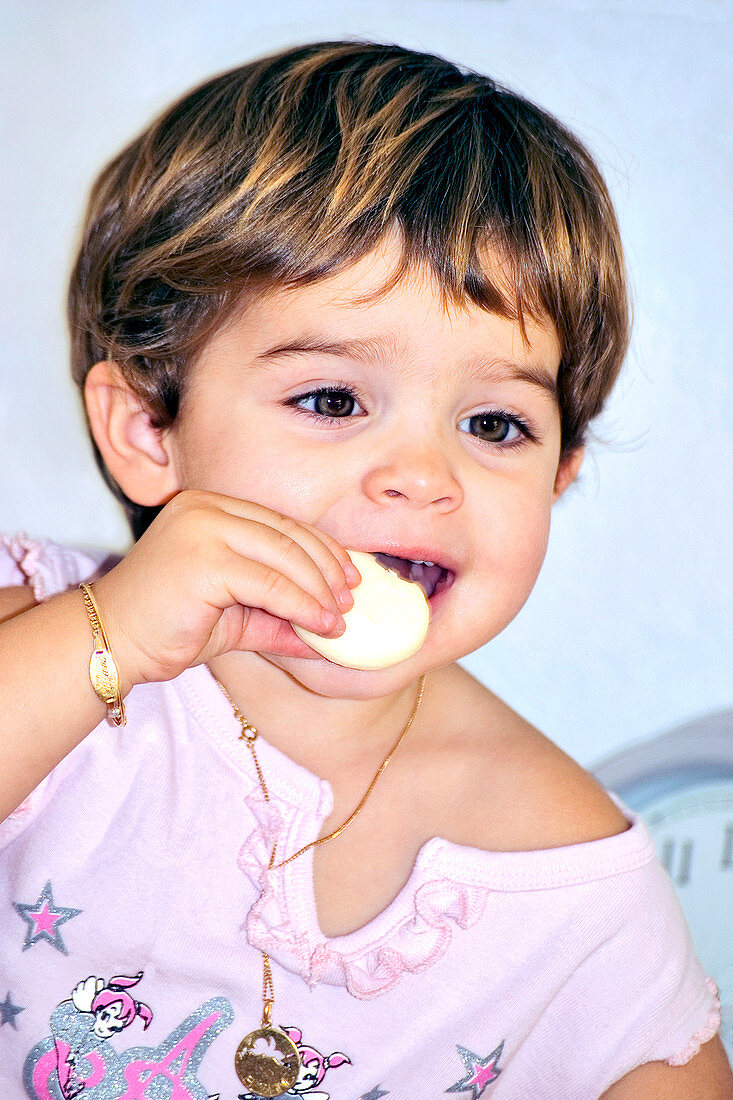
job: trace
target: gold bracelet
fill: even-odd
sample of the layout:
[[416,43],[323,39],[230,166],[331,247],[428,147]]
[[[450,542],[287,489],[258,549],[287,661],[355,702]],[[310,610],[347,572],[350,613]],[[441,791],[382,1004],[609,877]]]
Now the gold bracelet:
[[104,628],[102,624],[90,584],[81,583],[80,585],[93,636],[93,650],[90,660],[89,670],[90,680],[94,691],[107,708],[107,722],[118,727],[126,724],[126,715],[120,691],[119,672]]

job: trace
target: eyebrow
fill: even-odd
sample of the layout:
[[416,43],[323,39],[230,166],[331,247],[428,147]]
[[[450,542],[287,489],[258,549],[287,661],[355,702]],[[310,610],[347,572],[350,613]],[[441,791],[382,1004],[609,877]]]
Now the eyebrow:
[[[328,355],[337,358],[351,358],[365,362],[384,360],[390,355],[397,357],[400,351],[396,338],[392,334],[382,337],[341,340],[333,340],[307,335],[267,349],[256,356],[254,361],[261,362],[296,355]],[[461,373],[473,379],[480,380],[492,375],[499,381],[517,381],[527,383],[547,393],[555,404],[559,406],[558,384],[551,372],[538,364],[520,363],[503,359],[486,359],[476,358],[461,369]]]
[[479,380],[493,374],[498,381],[518,381],[527,383],[547,393],[555,404],[559,407],[560,401],[557,381],[550,371],[538,364],[520,363],[501,359],[475,361],[466,372]]
[[306,335],[266,350],[256,356],[256,360],[266,360],[299,354],[323,354],[343,358],[349,357],[368,362],[383,359],[390,355],[396,355],[400,352],[396,339],[391,335],[379,337],[344,340],[331,340],[316,336]]

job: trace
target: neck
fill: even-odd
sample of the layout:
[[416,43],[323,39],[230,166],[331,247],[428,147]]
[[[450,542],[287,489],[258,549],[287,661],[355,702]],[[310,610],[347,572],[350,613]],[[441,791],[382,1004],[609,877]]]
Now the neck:
[[326,697],[306,688],[288,672],[255,653],[228,653],[210,662],[211,671],[219,679],[247,720],[255,726],[265,740],[295,761],[323,778],[330,778],[332,772],[363,761],[366,754],[370,759],[386,753],[397,738],[409,716],[418,691],[418,681],[413,682],[387,695],[368,699],[347,699]]

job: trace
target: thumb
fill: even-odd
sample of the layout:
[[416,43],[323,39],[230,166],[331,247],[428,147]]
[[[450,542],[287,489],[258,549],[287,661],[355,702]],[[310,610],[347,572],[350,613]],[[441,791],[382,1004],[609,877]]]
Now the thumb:
[[294,656],[317,660],[320,656],[296,635],[289,621],[277,618],[260,609],[252,608],[243,632],[243,648],[251,649],[256,647],[258,651],[269,652],[284,656]]

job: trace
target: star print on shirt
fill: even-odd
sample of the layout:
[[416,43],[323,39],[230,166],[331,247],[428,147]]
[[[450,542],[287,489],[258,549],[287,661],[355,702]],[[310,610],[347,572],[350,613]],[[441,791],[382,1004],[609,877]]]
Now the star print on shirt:
[[497,1079],[502,1070],[497,1064],[503,1050],[504,1041],[490,1054],[483,1059],[468,1049],[458,1045],[457,1050],[467,1072],[464,1078],[446,1090],[446,1092],[471,1092],[471,1100],[479,1100],[488,1085]]
[[16,910],[28,926],[23,947],[24,951],[41,941],[45,941],[64,954],[68,952],[60,932],[60,926],[82,912],[82,910],[58,906],[54,901],[51,881],[49,879],[36,903],[13,903]]
[[360,1098],[360,1100],[377,1100],[388,1095],[389,1092],[382,1090],[378,1085],[367,1093],[363,1094]]
[[25,1010],[24,1007],[14,1005],[11,998],[11,993],[8,991],[5,1001],[0,1003],[0,1027],[7,1023],[11,1024],[14,1029],[17,1030],[17,1024],[15,1018],[19,1013]]

